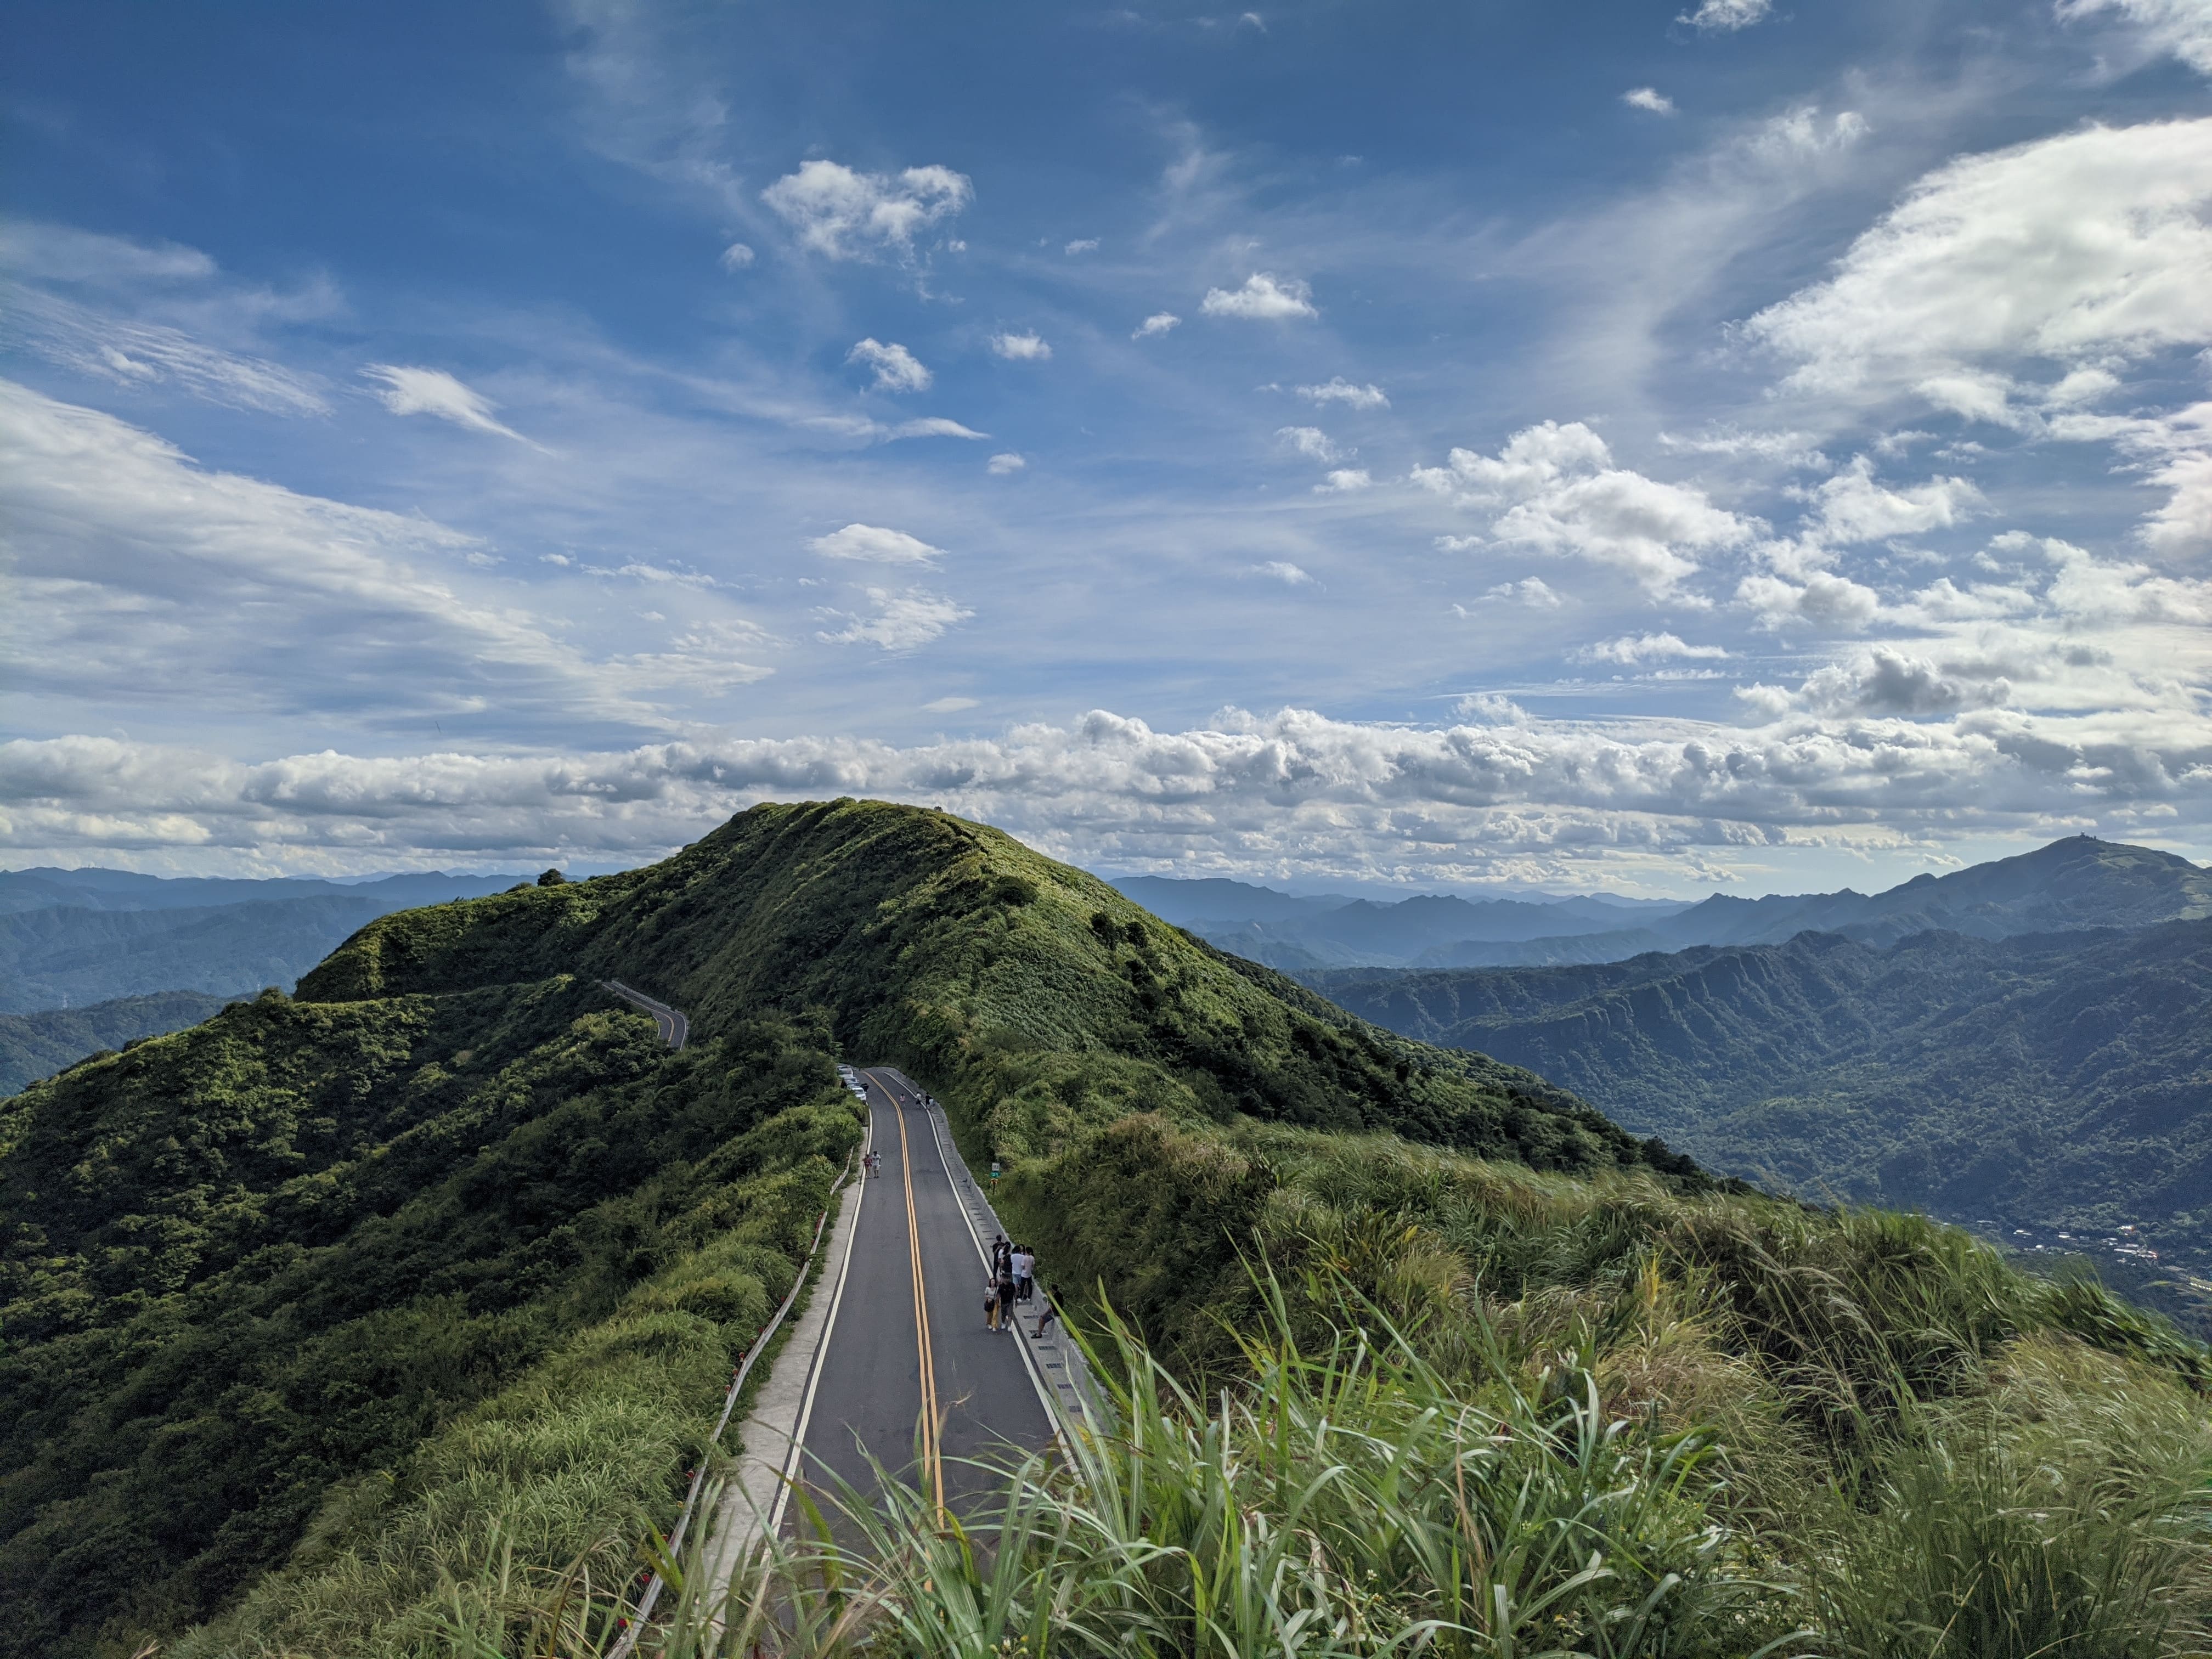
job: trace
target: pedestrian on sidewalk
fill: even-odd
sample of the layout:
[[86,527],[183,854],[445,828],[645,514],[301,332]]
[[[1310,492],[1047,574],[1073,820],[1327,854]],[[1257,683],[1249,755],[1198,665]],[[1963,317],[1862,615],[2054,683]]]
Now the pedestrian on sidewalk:
[[1025,1244],[1015,1247],[1012,1258],[1012,1263],[1017,1303],[1026,1304],[1031,1299],[1036,1255]]
[[1016,1285],[1012,1264],[1012,1255],[1010,1250],[1000,1261],[994,1272],[994,1281],[1000,1313],[999,1329],[1012,1334],[1016,1317]]
[[1000,1328],[1002,1311],[1011,1317],[1012,1311],[1010,1304],[1002,1310],[998,1280],[995,1274],[987,1277],[984,1289],[984,1305],[987,1330],[996,1331]]

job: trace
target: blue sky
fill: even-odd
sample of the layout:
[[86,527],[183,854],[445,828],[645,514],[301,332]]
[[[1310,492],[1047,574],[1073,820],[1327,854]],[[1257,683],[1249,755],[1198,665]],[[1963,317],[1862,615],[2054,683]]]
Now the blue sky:
[[1674,892],[1875,885],[2082,830],[2212,855],[2212,6],[2204,0],[2063,0],[2061,4],[1136,7],[624,6],[15,8],[4,27],[0,482],[10,564],[0,859],[200,872],[631,862],[667,851],[754,799],[860,793],[950,805],[1094,867],[1286,882]]

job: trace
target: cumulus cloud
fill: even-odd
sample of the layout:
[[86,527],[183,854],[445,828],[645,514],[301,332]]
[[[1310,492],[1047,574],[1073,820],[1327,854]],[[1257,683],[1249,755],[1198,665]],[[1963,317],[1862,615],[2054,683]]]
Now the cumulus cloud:
[[1648,86],[1633,88],[1621,94],[1621,101],[1629,106],[1657,115],[1670,116],[1676,112],[1676,107],[1673,101],[1653,88]]
[[762,191],[762,199],[794,229],[801,246],[832,259],[859,259],[885,253],[910,258],[916,235],[964,210],[973,199],[973,185],[966,176],[941,166],[911,167],[895,175],[860,173],[826,159],[810,160]]
[[1699,568],[1702,556],[1744,544],[1758,532],[1758,522],[1717,507],[1695,488],[1662,483],[1615,465],[1606,442],[1583,423],[1547,422],[1516,434],[1495,457],[1455,447],[1445,467],[1414,469],[1413,481],[1468,506],[1494,512],[1488,535],[1497,543],[1529,546],[1553,555],[1576,556],[1621,570],[1654,596],[1674,596]]
[[995,333],[991,339],[991,349],[996,356],[1008,360],[1039,362],[1049,359],[1053,354],[1050,346],[1041,336],[1032,331],[1018,332]]
[[1064,246],[1064,254],[1071,257],[1097,251],[1101,244],[1098,238],[1085,238],[1069,240]]
[[755,264],[756,253],[750,246],[742,242],[733,242],[725,248],[720,256],[719,262],[723,270],[733,273],[747,268]]
[[1132,334],[1132,339],[1144,339],[1164,335],[1179,325],[1182,319],[1172,313],[1160,312],[1146,317]]
[[1867,627],[1881,611],[1880,596],[1872,589],[1834,572],[1812,569],[1796,580],[1783,574],[1757,574],[1743,578],[1736,589],[1735,600],[1755,614],[1760,626],[1771,629],[1798,623],[1808,623],[1824,633],[1854,632]]
[[1297,396],[1317,404],[1341,404],[1352,409],[1362,410],[1389,408],[1389,399],[1382,389],[1376,385],[1354,385],[1338,376],[1323,384],[1298,386],[1295,389]]
[[1633,665],[1668,659],[1725,659],[1731,654],[1723,647],[1714,645],[1690,645],[1671,632],[1623,636],[1588,646],[1575,654],[1582,661]]
[[1254,273],[1237,289],[1210,289],[1202,299],[1201,310],[1209,316],[1250,319],[1274,320],[1316,318],[1320,313],[1312,302],[1310,286],[1301,279],[1280,279],[1268,273]]
[[1802,494],[1814,507],[1814,533],[1825,542],[1849,544],[1913,535],[1955,526],[1987,506],[1978,488],[1960,477],[1933,477],[1922,484],[1893,490],[1874,479],[1871,460],[1862,455],[1814,489]]
[[1268,561],[1249,567],[1246,574],[1278,580],[1288,586],[1314,585],[1315,579],[1299,565],[1285,561]]
[[1868,401],[1903,395],[1970,418],[2019,425],[2023,398],[2040,402],[2040,392],[2019,377],[2034,359],[2051,366],[2051,383],[2081,368],[2109,367],[2164,348],[2212,343],[2212,118],[2117,128],[2094,127],[1954,161],[1925,178],[1845,252],[1834,276],[1752,316],[1741,332],[1793,364],[1786,385],[1796,391]]
[[933,641],[958,623],[970,618],[974,613],[952,601],[915,588],[896,594],[884,588],[869,587],[864,591],[872,608],[862,614],[832,611],[824,613],[831,620],[844,622],[845,627],[817,635],[824,643],[872,645],[888,653],[902,653]]
[[2202,74],[2212,75],[2212,10],[2200,0],[2058,0],[2055,13],[2062,21],[2075,22],[2098,14],[2115,14],[2138,29],[2148,45],[2156,51],[2170,53]]
[[1358,492],[1372,488],[1375,481],[1367,469],[1334,469],[1327,474],[1323,483],[1314,486],[1314,493],[1324,494]]
[[1848,713],[1784,708],[1748,728],[1687,723],[1672,730],[1540,720],[1495,693],[1475,694],[1443,726],[1352,722],[1295,708],[1261,716],[1226,709],[1202,726],[1170,732],[1102,709],[1067,722],[904,747],[860,738],[696,739],[526,757],[302,755],[248,764],[186,750],[89,736],[0,744],[0,843],[16,848],[354,846],[370,859],[403,849],[493,854],[556,846],[636,852],[676,847],[753,800],[861,794],[934,805],[1000,824],[1064,856],[1121,866],[1234,859],[1243,866],[1455,880],[1498,872],[1503,861],[1590,851],[1617,858],[1691,848],[1763,847],[1790,837],[1847,836],[1855,826],[1933,835],[2018,832],[2212,797],[2212,724],[2186,707],[2061,718],[1990,706],[1911,717],[1874,710],[1941,700],[1911,662],[1869,659],[1832,682]]
[[1486,600],[1516,603],[1534,609],[1559,609],[1563,602],[1558,593],[1539,578],[1530,577],[1517,581],[1497,585],[1487,590],[1483,597]]
[[1733,32],[1755,25],[1771,14],[1772,0],[1703,0],[1694,11],[1677,16],[1676,21],[1703,31]]
[[880,343],[871,336],[856,343],[847,355],[846,362],[861,364],[872,370],[874,389],[896,392],[916,392],[927,389],[933,382],[933,374],[902,344]]
[[1007,452],[995,454],[990,457],[987,464],[987,471],[994,476],[1006,476],[1024,470],[1027,465],[1025,458],[1018,453]]
[[945,555],[944,550],[897,530],[855,523],[810,540],[808,546],[818,556],[834,559],[881,563],[933,566]]
[[473,430],[497,435],[526,444],[531,441],[494,417],[497,405],[445,370],[386,364],[371,364],[362,370],[363,376],[380,382],[385,389],[375,394],[391,413],[400,416],[427,415]]
[[1347,453],[1338,447],[1322,429],[1304,426],[1286,426],[1278,429],[1275,435],[1279,442],[1302,456],[1325,463],[1332,463],[1344,457]]

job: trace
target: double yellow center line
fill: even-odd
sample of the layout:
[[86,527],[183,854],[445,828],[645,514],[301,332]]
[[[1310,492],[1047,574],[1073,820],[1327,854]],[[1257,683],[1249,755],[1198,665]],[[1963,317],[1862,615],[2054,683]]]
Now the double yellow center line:
[[921,1395],[921,1449],[925,1480],[929,1486],[940,1526],[946,1516],[939,1432],[940,1428],[932,1338],[930,1329],[904,1105],[896,1092],[887,1089],[898,1119]]

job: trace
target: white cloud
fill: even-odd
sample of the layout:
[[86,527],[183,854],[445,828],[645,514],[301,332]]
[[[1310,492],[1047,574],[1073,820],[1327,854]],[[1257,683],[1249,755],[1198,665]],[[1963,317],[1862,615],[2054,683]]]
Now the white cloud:
[[[0,296],[0,310],[21,343],[50,362],[118,385],[139,386],[172,383],[191,396],[225,406],[292,416],[327,414],[329,407],[314,381],[265,359],[220,349],[173,326],[123,320],[34,289],[10,285]],[[123,249],[136,246],[111,238],[87,238],[94,248],[112,243]],[[72,241],[64,252],[80,252]]]
[[1908,536],[1957,525],[1986,506],[1980,490],[1961,477],[1933,477],[1923,484],[1893,491],[1875,481],[1869,459],[1863,455],[1804,495],[1814,507],[1814,532],[1822,541],[1848,544]]
[[951,437],[971,441],[987,441],[990,434],[967,427],[950,418],[939,416],[912,419],[878,431],[878,434],[888,441],[908,439],[933,437]]
[[1298,386],[1295,389],[1298,397],[1318,404],[1339,403],[1355,410],[1364,410],[1390,408],[1389,399],[1382,389],[1373,384],[1361,386],[1348,382],[1338,376],[1323,384]]
[[1590,645],[1575,653],[1580,661],[1638,665],[1647,662],[1672,659],[1727,659],[1731,653],[1717,645],[1692,646],[1670,632],[1623,636]]
[[1539,578],[1528,577],[1517,581],[1500,584],[1487,590],[1483,597],[1486,600],[1515,603],[1535,609],[1559,609],[1563,602],[1556,592]]
[[809,547],[820,556],[843,560],[884,563],[933,566],[945,556],[945,551],[905,532],[853,522],[835,532],[810,539]]
[[1954,162],[1923,179],[1846,252],[1833,276],[1753,316],[1741,331],[1794,364],[1786,385],[1796,391],[1864,400],[1908,395],[1967,417],[2016,424],[2025,418],[2015,400],[2033,390],[2017,377],[2033,359],[2056,365],[2053,384],[2081,368],[2106,368],[2165,348],[2212,343],[2212,118],[2120,128],[2094,127]]
[[495,419],[492,411],[498,406],[445,370],[386,364],[371,364],[362,371],[364,377],[380,381],[386,388],[375,394],[392,413],[400,416],[423,414],[473,430],[501,436],[526,444],[532,441]]
[[18,219],[0,222],[0,266],[31,278],[103,286],[143,282],[198,282],[217,275],[216,263],[201,250],[167,241],[145,243],[58,224]]
[[937,639],[953,626],[975,614],[951,600],[913,588],[899,594],[883,588],[871,587],[864,590],[873,609],[865,615],[831,611],[824,615],[847,623],[841,630],[822,632],[817,636],[825,643],[873,645],[888,653],[907,653]]
[[155,720],[174,713],[178,688],[188,688],[191,719],[211,723],[240,714],[413,730],[433,715],[499,707],[515,733],[574,728],[580,720],[659,728],[665,718],[635,697],[650,669],[592,659],[558,637],[558,625],[520,609],[510,586],[489,603],[468,591],[470,557],[492,552],[478,540],[423,517],[363,508],[199,467],[168,443],[107,416],[0,381],[0,517],[9,524],[11,595],[0,617],[15,694],[100,702]]
[[2064,718],[1978,704],[1993,691],[1945,669],[1930,682],[1908,658],[1846,665],[1815,694],[1841,705],[1824,714],[1772,692],[1756,727],[1682,721],[1674,730],[1539,719],[1496,693],[1474,693],[1444,726],[1352,722],[1294,708],[1261,716],[1227,708],[1203,725],[1172,732],[1104,710],[984,737],[899,746],[860,738],[689,739],[605,752],[358,757],[329,751],[247,764],[189,750],[89,736],[0,744],[0,844],[14,847],[356,848],[366,864],[402,850],[492,854],[540,848],[672,849],[755,799],[866,795],[933,805],[984,819],[1082,861],[1330,873],[1391,871],[1397,879],[1465,879],[1580,849],[1615,860],[1698,848],[1762,848],[1806,838],[2037,833],[2212,800],[2212,721],[2181,703]]
[[1735,600],[1755,613],[1761,625],[1771,629],[1797,623],[1809,623],[1823,632],[1855,632],[1869,625],[1881,611],[1880,596],[1873,590],[1844,576],[1814,569],[1795,581],[1784,576],[1761,574],[1747,576],[1738,584]]
[[847,363],[860,363],[873,370],[873,388],[895,392],[916,392],[927,389],[933,382],[933,374],[902,344],[880,343],[871,336],[856,343],[847,355]]
[[2212,8],[2201,0],[2058,0],[2055,11],[2061,21],[2073,22],[2099,13],[2116,13],[2141,32],[2146,42],[2155,50],[2170,53],[2202,74],[2212,75]]
[[987,471],[994,476],[1006,476],[1024,470],[1027,465],[1025,458],[1018,453],[1007,452],[995,454],[990,457],[987,464]]
[[756,261],[756,252],[749,246],[742,242],[733,242],[724,249],[719,258],[719,263],[724,270],[733,273],[751,266]]
[[991,339],[991,348],[994,354],[1005,359],[1018,361],[1048,361],[1053,355],[1049,344],[1040,336],[1033,331],[1018,333],[1008,331],[994,335]]
[[1300,279],[1279,279],[1267,273],[1255,273],[1237,289],[1209,289],[1200,307],[1206,315],[1249,319],[1282,320],[1295,318],[1315,318],[1320,314],[1312,303],[1310,286]]
[[1676,106],[1671,100],[1650,86],[1633,88],[1621,94],[1621,101],[1631,107],[1663,116],[1671,116],[1676,112]]
[[1375,481],[1367,469],[1339,469],[1328,471],[1323,483],[1313,487],[1314,493],[1321,494],[1359,492],[1372,488]]
[[960,712],[980,706],[977,699],[967,696],[950,696],[933,700],[922,705],[924,712],[940,714]]
[[1347,452],[1341,449],[1321,428],[1304,426],[1286,426],[1278,429],[1275,435],[1279,442],[1302,456],[1325,463],[1332,463],[1344,458]]
[[1583,424],[1547,422],[1516,433],[1495,458],[1455,447],[1445,467],[1414,469],[1412,480],[1473,507],[1497,510],[1488,532],[1492,540],[1585,559],[1620,569],[1656,597],[1672,597],[1700,567],[1700,556],[1743,544],[1757,534],[1758,523],[1716,507],[1694,487],[1665,483],[1614,465],[1606,443]]
[[2002,677],[1988,679],[1954,677],[1927,659],[1882,645],[1845,663],[1827,665],[1807,678],[1795,700],[1802,706],[1820,714],[1890,715],[1917,719],[2001,705],[2011,701],[2014,688]]
[[1796,431],[1748,431],[1732,426],[1723,425],[1687,438],[1662,431],[1659,435],[1660,446],[1671,451],[1769,461],[1795,470],[1826,470],[1832,463],[1816,447],[1809,434]]
[[1694,11],[1677,16],[1676,21],[1705,31],[1731,32],[1750,27],[1764,20],[1771,11],[1771,0],[1703,0]]
[[1819,109],[1807,105],[1768,120],[1750,137],[1751,152],[1772,163],[1802,162],[1839,153],[1854,146],[1870,131],[1865,118],[1855,111],[1840,111],[1823,123]]
[[1182,319],[1172,313],[1160,312],[1148,316],[1132,334],[1132,339],[1151,338],[1164,335],[1180,325]]
[[794,228],[802,246],[832,259],[863,258],[882,251],[911,258],[915,237],[925,229],[963,210],[973,199],[973,185],[967,177],[941,166],[911,167],[895,175],[860,173],[829,160],[810,160],[762,191],[762,199]]
[[1288,586],[1314,585],[1316,580],[1300,566],[1286,561],[1268,561],[1249,567],[1247,574],[1278,580]]
[[1063,252],[1069,257],[1096,252],[1101,245],[1098,238],[1087,238],[1070,240],[1064,246]]

